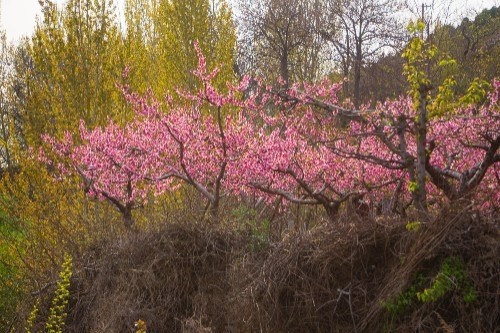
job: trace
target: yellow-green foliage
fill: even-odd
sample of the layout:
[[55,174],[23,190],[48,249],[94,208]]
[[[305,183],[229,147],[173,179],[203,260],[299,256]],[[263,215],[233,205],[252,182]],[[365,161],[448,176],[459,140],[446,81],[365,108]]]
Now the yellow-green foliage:
[[[46,167],[35,159],[20,153],[18,159],[21,166],[20,171],[11,176],[7,175],[0,180],[0,191],[5,195],[0,202],[0,207],[10,219],[17,222],[20,232],[18,237],[6,238],[4,234],[0,235],[0,239],[8,243],[14,254],[12,258],[14,267],[19,268],[19,274],[32,281],[43,281],[47,279],[48,275],[58,264],[59,258],[62,258],[68,247],[75,249],[82,249],[85,245],[99,237],[104,237],[113,233],[114,228],[113,217],[120,219],[117,215],[112,215],[111,208],[103,203],[88,201],[79,186],[79,178],[69,178],[62,180],[55,179]],[[102,223],[103,220],[109,220],[109,224]]]
[[418,191],[419,187],[417,182],[413,181],[410,181],[408,184],[408,189],[410,192],[414,192]]
[[406,229],[409,231],[415,232],[419,230],[421,226],[421,222],[417,221],[412,221],[414,222],[408,222],[406,225]]
[[124,66],[121,60],[122,43],[116,17],[108,0],[68,0],[63,8],[58,8],[54,3],[44,2],[43,9],[43,18],[37,25],[28,50],[33,63],[32,73],[27,78],[30,87],[23,116],[26,138],[29,145],[39,146],[41,133],[59,136],[65,131],[76,132],[81,119],[85,120],[89,126],[106,124],[109,117],[119,120],[125,117],[121,94],[115,86]]
[[[491,87],[489,83],[483,80],[476,78],[471,82],[466,92],[462,97],[458,98],[456,94],[457,82],[455,78],[451,73],[456,73],[457,67],[457,61],[453,59],[430,42],[426,41],[422,38],[423,30],[425,26],[422,21],[418,21],[409,23],[408,31],[414,36],[403,53],[403,57],[407,60],[404,66],[404,73],[407,77],[410,87],[410,93],[413,98],[415,108],[418,108],[420,101],[419,99],[421,90],[425,87],[434,91],[434,93],[427,95],[428,107],[428,118],[441,117],[453,114],[457,109],[473,104],[479,105],[486,101],[487,95]],[[434,78],[431,83],[430,73],[436,73],[441,72],[441,79]]]
[[[3,170],[0,180],[0,211],[16,225],[16,237],[6,232],[0,233],[0,252],[3,262],[8,263],[8,276],[0,265],[0,282],[7,281],[6,288],[0,288],[0,309],[15,307],[17,295],[27,291],[26,283],[45,281],[68,249],[82,250],[88,244],[104,237],[110,238],[122,232],[122,225],[118,215],[110,205],[86,197],[80,186],[81,180],[76,177],[55,178],[58,171],[37,161],[38,150],[43,144],[41,136],[46,133],[60,138],[65,131],[77,134],[80,119],[84,119],[90,127],[104,125],[110,118],[120,124],[125,123],[133,113],[131,107],[126,104],[116,84],[126,82],[143,92],[150,84],[160,99],[167,88],[190,87],[191,71],[195,67],[197,59],[193,44],[194,40],[199,40],[210,68],[221,65],[220,88],[226,80],[234,79],[233,66],[236,35],[231,11],[225,0],[168,1],[164,0],[127,0],[127,36],[122,36],[112,0],[67,0],[62,7],[55,5],[54,1],[41,0],[42,14],[30,39],[24,40],[16,51],[16,59],[0,62],[1,83],[4,88],[0,93],[0,156]],[[157,197],[155,207],[149,206],[138,212],[138,222],[164,219],[150,217],[161,215],[175,203],[171,198]],[[6,73],[13,73],[15,84],[3,80]],[[126,79],[121,76],[126,65],[130,65],[130,74]],[[7,55],[4,42],[0,44],[0,56]],[[4,91],[14,99],[3,101]],[[14,68],[3,69],[4,64],[14,64]],[[12,110],[4,109],[3,105],[13,105]],[[0,324],[9,316],[0,316]],[[22,277],[25,284],[18,288]]]
[[483,80],[476,78],[472,81],[465,94],[457,99],[454,89],[457,84],[456,80],[452,77],[444,79],[443,83],[438,88],[437,94],[428,108],[430,117],[442,117],[448,115],[452,116],[456,114],[456,110],[461,110],[459,109],[473,104],[476,105],[480,105],[484,103],[491,88],[491,84]]
[[434,72],[447,71],[451,68],[456,67],[456,61],[445,54],[441,54],[438,50],[437,46],[430,42],[423,39],[423,33],[425,25],[420,19],[416,22],[411,22],[408,27],[410,33],[413,37],[408,45],[402,55],[406,60],[404,67],[404,72],[410,86],[410,94],[413,98],[415,110],[419,107],[421,95],[423,91],[429,91],[433,89],[433,85],[437,85],[437,89],[433,97],[426,95],[428,103],[428,114],[429,118],[446,115],[454,109],[456,80],[451,75],[445,75],[441,82],[432,82],[430,75]]
[[392,315],[399,315],[403,313],[406,309],[414,304],[417,300],[416,295],[418,291],[424,286],[425,282],[425,278],[421,275],[417,275],[416,279],[408,289],[402,293],[392,300],[382,302],[382,306]]
[[461,257],[450,256],[444,260],[438,273],[432,280],[430,287],[424,288],[428,280],[421,274],[418,275],[408,289],[403,292],[393,299],[382,302],[382,306],[393,315],[400,315],[410,307],[414,305],[417,301],[424,303],[437,301],[449,292],[454,290],[460,292],[465,303],[476,301],[477,295],[471,281],[468,277],[466,267]]
[[62,333],[67,315],[67,307],[70,296],[70,281],[72,274],[72,256],[66,255],[62,265],[62,269],[59,275],[60,279],[57,284],[56,292],[52,302],[48,319],[46,323],[46,329],[48,333]]
[[193,89],[200,83],[191,73],[197,64],[197,56],[193,43],[197,40],[206,58],[208,68],[220,67],[220,72],[216,79],[216,87],[224,89],[226,81],[232,81],[235,77],[233,69],[236,38],[236,32],[231,10],[226,1],[194,0],[189,1],[177,0],[170,1],[164,0],[127,0],[126,5],[125,16],[128,26],[132,25],[132,29],[127,29],[127,35],[125,39],[125,63],[130,66],[130,83],[133,88],[142,91],[150,87],[157,96],[163,96],[166,92],[178,87],[185,89]]
[[461,258],[453,256],[445,259],[438,274],[434,278],[431,286],[416,294],[417,298],[422,302],[432,302],[436,301],[442,297],[448,292],[455,289],[463,293],[463,298],[465,302],[473,302],[477,297],[476,293],[472,284],[468,277],[464,262]]
[[482,80],[476,77],[471,83],[464,96],[459,99],[459,104],[462,106],[467,106],[473,104],[481,105],[486,99],[487,95],[491,88],[491,85],[486,81]]
[[444,114],[449,114],[454,111],[455,105],[454,106],[455,94],[453,89],[457,82],[451,77],[445,79],[443,83],[438,88],[438,92],[436,96],[428,107],[429,113],[429,117],[431,118],[446,115]]
[[74,248],[81,248],[84,243],[103,236],[102,229],[97,230],[104,220],[110,220],[109,208],[86,200],[77,178],[54,179],[54,170],[48,168],[37,160],[37,155],[43,133],[60,137],[65,130],[77,134],[80,119],[84,119],[90,126],[107,123],[109,116],[119,121],[127,115],[121,93],[115,86],[124,66],[121,62],[121,37],[109,0],[69,0],[59,9],[52,1],[41,1],[43,14],[31,39],[25,41],[17,48],[12,60],[15,80],[2,84],[11,97],[12,110],[1,118],[1,152],[8,152],[8,160],[2,158],[2,176],[0,180],[0,210],[18,224],[22,237],[7,239],[4,234],[0,234],[0,243],[7,242],[15,255],[13,267],[17,267],[20,274],[30,280],[43,281],[54,268],[70,244]]
[[25,327],[25,332],[27,333],[31,333],[31,331],[33,327],[33,325],[38,315],[40,303],[40,298],[37,298],[34,304],[31,312],[27,319]]
[[136,330],[135,333],[146,333],[147,331],[147,327],[145,321],[141,319],[140,319],[135,322],[135,326]]
[[15,317],[14,313],[16,306],[16,302],[20,299],[22,282],[22,273],[19,267],[18,254],[18,250],[14,244],[17,244],[24,238],[18,224],[0,209],[0,331],[5,331],[6,328],[10,326],[11,322]]
[[416,22],[411,22],[408,26],[408,30],[413,37],[402,55],[406,60],[404,67],[404,74],[406,75],[410,88],[410,93],[412,96],[414,101],[415,109],[417,109],[419,104],[420,92],[423,86],[430,86],[431,82],[428,76],[430,61],[435,58],[438,49],[433,45],[425,41],[421,36],[423,33],[425,25],[420,19]]

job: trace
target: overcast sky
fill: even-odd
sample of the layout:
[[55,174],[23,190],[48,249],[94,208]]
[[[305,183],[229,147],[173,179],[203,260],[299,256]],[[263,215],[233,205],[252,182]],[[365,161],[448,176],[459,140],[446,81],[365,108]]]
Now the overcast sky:
[[[0,20],[1,26],[6,32],[8,40],[12,42],[17,40],[22,36],[30,35],[34,29],[37,15],[41,15],[40,6],[37,0],[0,0],[1,6],[1,13]],[[117,6],[119,11],[123,13],[123,9],[125,0],[113,0]],[[52,0],[60,5],[66,2],[66,0]]]
[[[30,35],[33,31],[35,24],[37,15],[40,15],[40,6],[37,0],[0,0],[1,5],[0,24],[1,28],[5,30],[9,41],[17,41],[22,36]],[[485,8],[490,8],[493,6],[499,6],[500,0],[454,0],[452,12],[455,19],[462,17],[467,13],[470,15],[475,11],[479,11]],[[433,2],[438,3],[448,2],[451,0],[409,0],[417,5],[423,3],[428,4]],[[113,0],[122,14],[125,0]],[[66,0],[54,0],[56,3],[61,4]]]

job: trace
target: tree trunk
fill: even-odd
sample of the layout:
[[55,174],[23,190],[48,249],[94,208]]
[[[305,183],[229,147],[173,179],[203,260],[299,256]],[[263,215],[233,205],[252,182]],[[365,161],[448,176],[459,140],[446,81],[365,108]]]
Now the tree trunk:
[[219,213],[219,200],[218,198],[210,202],[210,217],[214,219],[215,221],[218,217]]
[[426,181],[425,182],[426,174],[426,165],[427,157],[426,159],[427,121],[427,95],[430,88],[426,85],[422,84],[419,90],[419,101],[417,118],[415,123],[417,152],[415,164],[416,187],[414,195],[416,208],[419,212],[421,218],[425,218],[427,215],[427,204]]
[[330,202],[323,204],[323,206],[327,214],[328,218],[331,222],[334,222],[338,215],[340,204],[339,202]]
[[361,43],[359,42],[357,43],[356,44],[356,55],[354,63],[354,104],[356,109],[358,109],[361,103],[360,90],[361,71],[362,59],[362,54]]
[[347,50],[343,67],[343,71],[344,76],[343,87],[344,98],[347,98],[349,95],[349,81],[348,83],[349,76],[349,72],[351,64],[350,51],[350,45],[349,34],[347,30],[346,44],[346,48]]
[[281,77],[285,83],[285,87],[288,88],[289,86],[289,77],[288,58],[288,51],[285,49],[282,54],[281,56],[280,63],[280,73]]
[[134,222],[132,214],[132,207],[129,205],[128,204],[122,212],[122,216],[124,224],[127,230],[130,230]]

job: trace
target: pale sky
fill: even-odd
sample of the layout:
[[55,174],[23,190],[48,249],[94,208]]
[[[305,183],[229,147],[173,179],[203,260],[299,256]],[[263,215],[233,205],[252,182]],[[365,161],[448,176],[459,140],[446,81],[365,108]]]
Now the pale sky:
[[[8,41],[13,42],[17,41],[23,36],[31,35],[34,30],[37,15],[40,16],[41,14],[40,6],[37,0],[0,0],[1,11],[0,18],[0,25],[2,29],[6,31]],[[119,11],[123,13],[123,9],[125,0],[114,0],[115,3]],[[60,6],[67,1],[65,0],[52,0]]]
[[[0,27],[6,31],[8,41],[15,42],[23,36],[31,35],[34,29],[37,15],[40,15],[40,6],[37,0],[0,0],[1,5],[0,23]],[[477,12],[485,8],[490,8],[493,6],[499,6],[500,0],[454,0],[454,7],[456,8],[456,16],[461,17],[468,12],[470,17],[472,11]],[[448,2],[451,0],[410,0],[419,4],[423,3],[427,4],[434,3]],[[114,0],[119,10],[122,14],[125,0]],[[61,6],[66,0],[53,0]]]

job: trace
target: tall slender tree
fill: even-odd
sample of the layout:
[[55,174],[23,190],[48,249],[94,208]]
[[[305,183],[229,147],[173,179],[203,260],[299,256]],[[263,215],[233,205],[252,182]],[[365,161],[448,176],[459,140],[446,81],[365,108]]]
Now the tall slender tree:
[[54,180],[51,168],[45,167],[36,160],[37,151],[42,144],[41,135],[48,132],[60,138],[65,131],[75,132],[82,118],[94,126],[104,123],[109,117],[122,119],[124,110],[121,106],[121,92],[114,86],[123,68],[121,61],[121,39],[111,0],[69,0],[64,7],[58,8],[55,2],[45,0],[40,2],[42,9],[42,16],[31,39],[24,40],[14,51],[12,61],[12,78],[9,82],[8,89],[12,101],[9,110],[8,138],[5,142],[4,149],[9,152],[10,168],[13,172],[3,173],[0,184],[1,197],[0,208],[12,219],[19,222],[23,231],[22,245],[18,243],[24,269],[31,278],[38,280],[55,266],[64,251],[63,247],[75,249],[103,230],[93,233],[99,228],[96,221],[108,214],[108,208],[94,209],[98,206],[86,201],[78,183],[69,178],[64,181]]
[[246,50],[240,62],[246,62],[243,67],[248,67],[253,72],[261,76],[276,80],[279,75],[285,84],[302,79],[311,80],[317,79],[321,72],[320,60],[323,49],[322,44],[316,37],[310,28],[315,24],[313,15],[317,1],[313,0],[295,0],[291,1],[277,0],[259,0],[250,2],[240,0],[239,9],[241,17],[240,24],[242,37],[241,44]]
[[102,124],[108,117],[120,116],[121,109],[116,107],[121,95],[114,85],[121,74],[120,47],[121,40],[111,0],[69,0],[63,9],[58,9],[55,3],[48,0],[43,0],[42,5],[43,17],[36,27],[29,51],[33,64],[33,72],[30,78],[31,93],[27,98],[27,109],[31,112],[24,112],[26,132],[30,144],[38,144],[42,133],[60,134],[65,130],[77,127],[81,118],[92,124]]
[[[352,79],[352,96],[355,107],[359,107],[362,101],[361,92],[362,69],[367,63],[377,58],[383,51],[401,44],[403,32],[401,28],[402,24],[396,19],[396,14],[402,6],[398,0],[323,0],[321,9],[318,14],[322,23],[318,25],[318,32],[324,40],[332,44],[335,56],[339,61],[342,73],[347,78]],[[345,83],[344,94],[351,97],[349,86]]]

